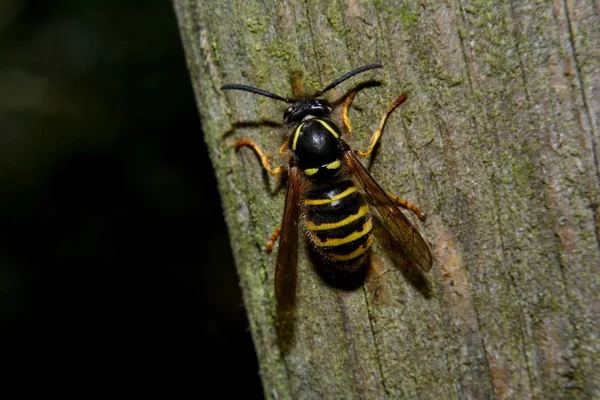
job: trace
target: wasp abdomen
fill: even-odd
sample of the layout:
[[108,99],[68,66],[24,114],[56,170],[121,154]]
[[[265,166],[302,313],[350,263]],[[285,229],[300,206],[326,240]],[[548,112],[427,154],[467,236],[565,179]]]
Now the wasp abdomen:
[[314,188],[307,192],[304,201],[306,219],[305,223],[309,239],[320,255],[326,260],[337,264],[346,269],[351,269],[357,267],[363,262],[371,243],[371,215],[367,204],[363,196],[351,180],[345,180],[333,184]]

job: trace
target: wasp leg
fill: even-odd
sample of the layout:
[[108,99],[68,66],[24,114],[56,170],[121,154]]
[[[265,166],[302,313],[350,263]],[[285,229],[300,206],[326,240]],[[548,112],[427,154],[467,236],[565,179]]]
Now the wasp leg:
[[287,149],[289,146],[289,136],[288,138],[281,146],[279,150],[279,154],[282,155],[286,153]]
[[407,95],[403,94],[394,101],[385,112],[382,117],[379,124],[378,128],[372,133],[370,143],[368,149],[365,151],[355,151],[356,154],[361,157],[368,157],[372,152],[381,136],[383,128],[388,117],[394,109],[404,102],[407,98]]
[[351,123],[348,116],[349,109],[354,99],[356,94],[354,91],[350,91],[343,104],[342,111],[342,120],[345,132],[348,136],[352,134],[352,130]]
[[275,242],[278,238],[281,232],[282,228],[280,224],[273,233],[270,238],[265,247],[267,253],[271,252],[274,246]]
[[280,166],[276,168],[272,168],[270,165],[269,159],[262,151],[258,145],[254,142],[246,138],[243,138],[234,142],[234,144],[236,149],[244,146],[252,148],[257,154],[260,158],[263,166],[268,173],[272,175],[279,175],[285,170],[283,166]]
[[421,212],[420,208],[416,205],[391,193],[386,191],[387,195],[389,196],[391,200],[401,207],[409,210],[416,214],[421,221],[425,221],[426,219],[426,215]]

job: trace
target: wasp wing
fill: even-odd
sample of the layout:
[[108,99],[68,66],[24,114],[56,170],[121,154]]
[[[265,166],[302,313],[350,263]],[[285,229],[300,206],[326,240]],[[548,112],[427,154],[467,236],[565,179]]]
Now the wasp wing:
[[284,310],[289,310],[293,309],[295,302],[297,270],[298,225],[299,209],[299,177],[298,168],[294,165],[292,160],[288,173],[287,193],[282,221],[282,230],[280,236],[275,271],[275,293],[279,306]]
[[368,172],[358,159],[352,150],[347,149],[344,154],[344,161],[353,173],[353,177],[366,193],[370,197],[374,200],[375,206],[383,219],[384,222],[396,238],[403,246],[405,252],[423,271],[427,272],[431,269],[432,263],[432,256],[428,246],[415,227],[404,214],[389,197],[382,188]]

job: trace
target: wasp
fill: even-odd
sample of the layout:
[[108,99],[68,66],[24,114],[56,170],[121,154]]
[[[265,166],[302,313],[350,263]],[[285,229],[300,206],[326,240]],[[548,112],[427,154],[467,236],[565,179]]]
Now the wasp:
[[226,84],[220,89],[243,91],[263,96],[290,104],[283,114],[283,121],[291,133],[280,149],[280,153],[289,155],[289,165],[273,168],[268,157],[255,142],[245,138],[235,141],[235,148],[249,147],[256,152],[264,168],[269,174],[277,176],[287,171],[287,192],[281,225],[275,230],[266,247],[269,252],[279,236],[275,270],[275,293],[278,304],[283,310],[291,310],[295,305],[299,222],[315,252],[327,263],[346,272],[354,272],[365,262],[372,242],[372,215],[366,200],[367,196],[381,216],[384,223],[402,247],[406,255],[426,273],[432,267],[432,256],[428,246],[415,226],[400,208],[413,212],[422,220],[426,220],[419,207],[384,190],[359,161],[358,157],[369,157],[381,137],[384,125],[391,112],[408,98],[405,94],[398,97],[383,114],[378,126],[372,134],[368,148],[364,151],[353,150],[342,137],[352,133],[348,112],[355,95],[355,91],[349,91],[342,105],[341,122],[344,132],[333,120],[334,104],[320,97],[326,92],[354,76],[372,69],[382,68],[382,64],[368,64],[346,73],[312,95],[286,98],[259,88],[237,84]]

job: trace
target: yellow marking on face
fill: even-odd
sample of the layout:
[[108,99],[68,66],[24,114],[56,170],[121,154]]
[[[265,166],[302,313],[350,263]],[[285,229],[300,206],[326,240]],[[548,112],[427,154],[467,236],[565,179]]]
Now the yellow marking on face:
[[318,119],[316,120],[323,125],[335,138],[339,138],[339,136],[337,132],[326,122],[322,120]]
[[364,204],[360,208],[358,212],[340,221],[331,223],[326,223],[319,225],[314,224],[312,221],[307,221],[306,225],[309,230],[318,231],[338,228],[346,225],[358,219],[367,214],[369,209],[368,205]]
[[335,196],[329,199],[307,199],[304,201],[305,205],[318,205],[329,204],[335,201],[337,201],[358,190],[356,186],[352,186]]
[[314,242],[319,246],[337,246],[349,243],[362,237],[369,233],[371,229],[371,220],[369,220],[363,224],[362,230],[353,233],[343,238],[329,238],[323,241],[316,236]]
[[294,134],[294,136],[292,146],[292,150],[295,151],[296,149],[297,142],[301,129],[304,124],[305,123],[301,123],[297,128]]
[[305,169],[304,172],[307,176],[311,176],[317,173],[319,169],[320,168],[307,168],[309,169]]
[[341,166],[341,162],[339,159],[331,163],[326,165],[326,168],[331,170],[332,169],[336,169],[340,167]]
[[331,254],[327,255],[333,260],[338,261],[347,261],[358,257],[364,253],[368,250],[370,246],[372,241],[371,237],[369,237],[364,245],[360,247],[353,252],[349,254],[345,255]]

